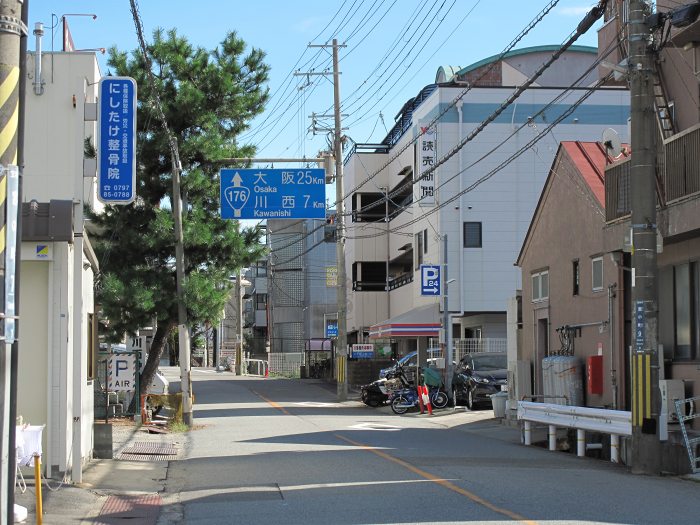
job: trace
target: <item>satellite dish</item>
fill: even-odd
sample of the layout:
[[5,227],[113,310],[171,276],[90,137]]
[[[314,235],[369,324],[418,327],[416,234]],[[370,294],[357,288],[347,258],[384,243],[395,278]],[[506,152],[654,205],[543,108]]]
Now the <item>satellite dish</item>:
[[613,158],[619,157],[622,152],[622,146],[621,141],[618,134],[613,128],[608,128],[603,131],[602,138],[602,143],[605,148],[607,153]]

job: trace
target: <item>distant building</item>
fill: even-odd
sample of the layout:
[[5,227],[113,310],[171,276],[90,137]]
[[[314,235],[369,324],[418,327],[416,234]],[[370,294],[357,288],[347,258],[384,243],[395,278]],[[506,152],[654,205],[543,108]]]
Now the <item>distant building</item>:
[[330,220],[267,220],[268,244],[270,250],[267,281],[269,307],[268,320],[271,338],[271,351],[276,353],[289,352],[302,352],[309,347],[312,341],[326,339],[328,334],[326,328],[337,315],[337,268],[335,226]]
[[[347,157],[344,183],[347,206],[352,215],[347,221],[346,267],[348,274],[348,342],[389,341],[398,355],[437,345],[442,323],[442,297],[421,295],[421,265],[442,265],[444,248],[443,239],[447,235],[449,286],[450,329],[458,352],[477,349],[506,350],[506,312],[508,301],[522,285],[519,271],[514,265],[560,140],[599,140],[604,129],[612,126],[626,141],[630,94],[620,87],[589,88],[597,81],[596,48],[572,46],[527,90],[479,133],[475,130],[559,48],[553,45],[514,50],[501,57],[490,57],[464,68],[439,68],[435,81],[405,103],[387,137],[379,144],[354,144]],[[536,144],[529,143],[563,114],[565,118]]]

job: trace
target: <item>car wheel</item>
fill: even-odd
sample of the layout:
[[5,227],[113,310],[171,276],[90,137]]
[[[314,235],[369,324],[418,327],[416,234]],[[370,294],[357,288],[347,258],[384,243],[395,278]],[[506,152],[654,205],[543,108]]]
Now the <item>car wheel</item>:
[[475,406],[474,394],[472,389],[468,389],[467,394],[467,408],[470,410],[474,410]]
[[460,404],[460,400],[458,396],[456,388],[453,388],[452,393],[452,397],[453,407],[455,407],[455,408]]

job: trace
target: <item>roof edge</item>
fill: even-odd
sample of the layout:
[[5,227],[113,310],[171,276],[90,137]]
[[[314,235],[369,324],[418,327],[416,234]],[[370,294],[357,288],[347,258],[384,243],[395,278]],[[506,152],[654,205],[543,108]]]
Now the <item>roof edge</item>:
[[[561,50],[562,46],[558,45],[542,45],[540,46],[534,46],[513,50],[506,53],[501,56],[501,54],[491,56],[474,63],[456,72],[454,76],[460,76],[476,69],[490,63],[521,55],[540,52],[553,52]],[[571,45],[566,52],[573,52],[594,54],[598,54],[598,48],[593,46]]]

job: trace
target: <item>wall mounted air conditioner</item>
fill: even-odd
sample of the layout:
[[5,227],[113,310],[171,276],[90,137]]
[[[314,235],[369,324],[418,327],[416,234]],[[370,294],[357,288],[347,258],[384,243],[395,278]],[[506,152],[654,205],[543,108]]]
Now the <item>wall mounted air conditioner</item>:
[[[661,393],[661,401],[666,409],[669,423],[677,423],[678,419],[674,401],[677,399],[685,399],[685,386],[683,380],[671,379],[667,379],[665,380],[660,380],[659,385]],[[685,408],[683,414],[685,416]]]

